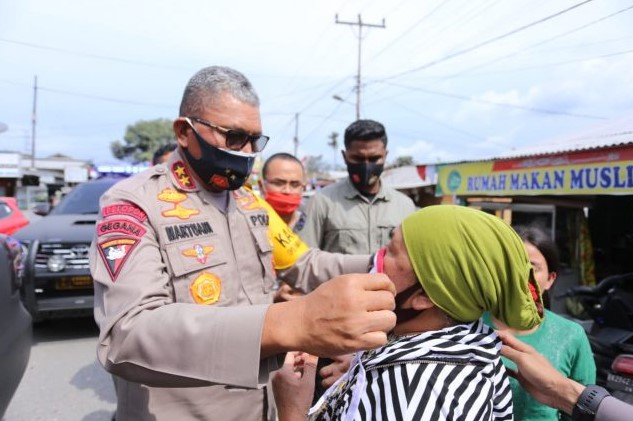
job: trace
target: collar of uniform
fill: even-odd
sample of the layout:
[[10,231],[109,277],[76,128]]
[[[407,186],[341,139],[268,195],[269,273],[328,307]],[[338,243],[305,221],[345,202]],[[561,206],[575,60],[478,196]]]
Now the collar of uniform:
[[[352,200],[358,197],[368,199],[362,195],[352,183],[348,176],[342,181],[344,188],[344,196],[348,199]],[[374,198],[374,200],[379,200],[390,201],[392,197],[391,196],[391,192],[387,189],[385,187],[380,179],[380,188],[378,192]]]
[[180,190],[190,192],[197,191],[200,189],[198,183],[186,164],[184,159],[181,154],[178,147],[172,154],[169,160],[166,164],[172,184],[180,189]]

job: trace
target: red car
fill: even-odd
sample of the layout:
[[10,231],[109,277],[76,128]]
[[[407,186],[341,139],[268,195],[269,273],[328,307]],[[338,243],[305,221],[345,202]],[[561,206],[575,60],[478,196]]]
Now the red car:
[[9,197],[0,197],[0,233],[10,235],[14,234],[16,231],[29,224],[29,220],[24,216],[18,207],[15,198]]

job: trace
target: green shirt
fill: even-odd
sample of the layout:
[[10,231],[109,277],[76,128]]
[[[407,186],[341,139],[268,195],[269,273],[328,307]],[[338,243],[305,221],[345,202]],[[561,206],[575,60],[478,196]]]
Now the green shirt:
[[382,185],[379,191],[371,201],[359,192],[346,176],[346,178],[322,189],[313,196],[306,208],[307,217],[303,228],[298,232],[301,237],[309,246],[330,252],[349,254],[370,254],[385,246],[390,241],[394,229],[399,226],[404,218],[416,210],[414,203],[410,198],[392,188]]
[[[519,339],[533,347],[546,357],[557,370],[566,376],[584,385],[595,384],[596,376],[596,367],[590,345],[584,330],[579,324],[546,310],[544,320],[537,330],[527,335],[515,335]],[[516,379],[510,378],[513,396],[514,416],[515,420],[545,421],[563,419],[569,420],[569,417],[555,409],[539,403],[524,391]],[[517,366],[511,361],[502,357],[503,364],[515,370]],[[494,327],[489,313],[485,313],[483,317],[484,322],[490,326]]]

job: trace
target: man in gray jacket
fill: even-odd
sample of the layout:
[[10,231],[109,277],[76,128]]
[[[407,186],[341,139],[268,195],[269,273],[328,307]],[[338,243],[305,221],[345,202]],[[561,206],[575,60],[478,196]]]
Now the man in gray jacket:
[[[91,270],[95,283],[95,318],[100,328],[98,359],[114,376],[118,399],[117,420],[180,420],[191,419],[262,420],[267,412],[266,385],[269,373],[277,368],[284,351],[301,349],[317,355],[338,354],[381,345],[395,322],[393,312],[393,286],[386,276],[338,274],[366,272],[370,256],[340,256],[309,249],[262,200],[243,186],[252,169],[255,154],[263,149],[268,139],[262,134],[258,98],[250,82],[240,73],[226,67],[208,67],[193,76],[185,89],[179,115],[172,126],[179,146],[167,163],[158,165],[117,184],[101,197],[101,217],[97,225],[90,256]],[[315,291],[290,303],[272,304],[272,286],[276,275],[305,291]]]
[[380,179],[388,153],[387,148],[388,138],[384,127],[381,123],[371,120],[358,120],[347,127],[344,137],[345,151],[341,151],[347,167],[349,177],[322,189],[313,196],[306,208],[306,221],[299,233],[302,239],[309,245],[330,252],[350,254],[369,254],[388,244],[394,230],[406,216],[415,211],[415,206],[410,198],[394,189],[383,185]]

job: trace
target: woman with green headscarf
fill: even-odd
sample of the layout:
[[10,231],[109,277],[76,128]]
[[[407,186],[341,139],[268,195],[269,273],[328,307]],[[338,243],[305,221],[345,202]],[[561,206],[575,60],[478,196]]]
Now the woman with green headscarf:
[[[501,344],[495,332],[481,321],[482,312],[488,311],[509,325],[524,329],[537,325],[542,319],[542,302],[523,243],[510,226],[496,217],[474,209],[449,205],[440,205],[425,208],[409,216],[395,232],[390,245],[375,254],[373,271],[386,273],[396,286],[396,307],[397,323],[386,346],[355,355],[349,370],[329,388],[309,413],[309,419],[330,420],[402,419],[407,420],[512,420],[512,399],[508,380],[499,356]],[[280,420],[295,419],[284,417],[283,404],[280,410]]]

